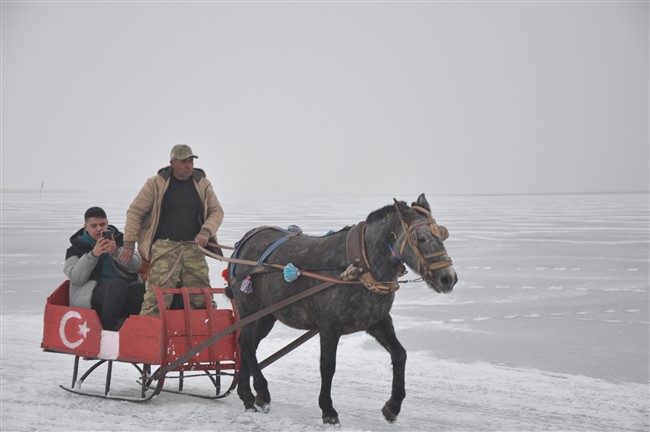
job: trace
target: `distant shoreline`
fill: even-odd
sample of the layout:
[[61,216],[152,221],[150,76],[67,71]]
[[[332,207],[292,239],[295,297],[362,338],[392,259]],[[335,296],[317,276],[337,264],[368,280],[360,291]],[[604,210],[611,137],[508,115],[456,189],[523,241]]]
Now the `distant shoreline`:
[[[88,193],[93,191],[81,189],[43,189],[43,190],[36,188],[1,188],[0,193],[37,193],[35,194],[43,193]],[[97,192],[132,192],[136,189],[100,189],[102,190],[97,190]]]
[[[531,196],[547,196],[586,195],[628,195],[641,194],[650,195],[650,191],[647,190],[643,191],[600,191],[582,192],[578,191],[566,192],[522,192],[500,193],[436,193],[424,192],[428,195],[437,196]],[[51,189],[25,188],[0,188],[0,194],[9,193],[33,193],[37,194],[54,193],[87,193],[92,191],[81,189]],[[353,195],[368,196],[378,196],[393,195],[398,196],[409,195],[409,192],[403,193],[384,192],[380,193],[366,193],[342,194],[348,196]],[[324,197],[332,197],[341,196],[341,194],[327,193],[300,193],[292,195],[299,197],[318,195]],[[130,192],[135,193],[138,189],[104,189],[95,191],[99,193],[106,192]],[[422,192],[410,193],[410,195],[417,195]],[[241,192],[244,194],[250,195],[250,192]]]

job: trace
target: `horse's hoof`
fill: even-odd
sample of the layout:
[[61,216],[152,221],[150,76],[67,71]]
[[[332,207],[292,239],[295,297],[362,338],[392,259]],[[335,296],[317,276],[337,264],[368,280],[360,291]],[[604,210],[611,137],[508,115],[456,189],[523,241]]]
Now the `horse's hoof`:
[[270,404],[265,404],[261,405],[256,403],[255,408],[256,406],[256,411],[259,412],[265,413],[265,414],[270,412]]
[[397,419],[398,414],[394,413],[390,408],[388,405],[388,401],[381,410],[384,417],[386,421],[390,423],[394,423]]
[[330,416],[325,417],[324,415],[323,420],[323,424],[336,426],[337,427],[341,427],[338,417]]
[[253,400],[252,400],[244,403],[245,412],[252,412],[250,413],[258,412],[258,409],[257,409]]
[[255,402],[255,410],[262,413],[267,414],[271,411],[271,404],[267,404],[263,403]]
[[259,411],[263,413],[268,413],[270,410],[270,397],[266,398],[263,398],[259,395],[255,397],[254,405],[258,410]]

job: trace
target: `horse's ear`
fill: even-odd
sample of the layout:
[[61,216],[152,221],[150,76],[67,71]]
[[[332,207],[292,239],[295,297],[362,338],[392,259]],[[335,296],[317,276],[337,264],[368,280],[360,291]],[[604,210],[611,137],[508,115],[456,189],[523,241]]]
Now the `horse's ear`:
[[431,209],[429,204],[426,198],[424,193],[421,193],[418,198],[416,202],[411,205],[415,205],[424,208],[430,212],[431,212]]

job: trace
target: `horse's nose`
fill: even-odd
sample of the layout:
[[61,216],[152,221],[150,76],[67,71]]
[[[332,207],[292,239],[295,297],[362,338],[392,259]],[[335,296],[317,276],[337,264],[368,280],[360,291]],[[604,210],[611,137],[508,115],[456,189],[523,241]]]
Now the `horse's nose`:
[[443,287],[443,292],[451,292],[456,283],[457,283],[458,279],[457,275],[455,271],[454,271],[450,274],[445,274],[440,280]]

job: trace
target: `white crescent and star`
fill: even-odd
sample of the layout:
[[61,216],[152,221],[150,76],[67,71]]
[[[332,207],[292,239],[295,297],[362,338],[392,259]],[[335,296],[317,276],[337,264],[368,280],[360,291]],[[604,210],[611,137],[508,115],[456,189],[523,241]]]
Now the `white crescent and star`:
[[78,334],[82,336],[81,338],[73,342],[72,342],[66,337],[65,330],[66,325],[68,320],[72,318],[81,319],[81,315],[76,311],[69,311],[64,314],[61,320],[59,330],[59,334],[62,341],[65,346],[71,349],[76,348],[83,343],[87,335],[90,330],[87,326],[87,321],[84,321],[83,324],[79,324]]

